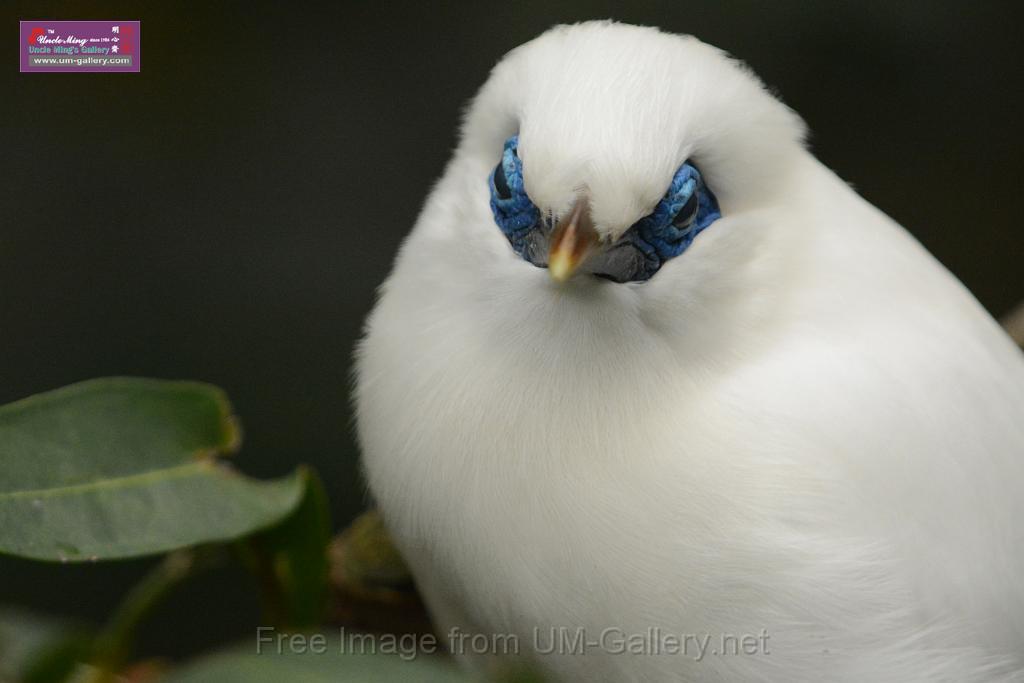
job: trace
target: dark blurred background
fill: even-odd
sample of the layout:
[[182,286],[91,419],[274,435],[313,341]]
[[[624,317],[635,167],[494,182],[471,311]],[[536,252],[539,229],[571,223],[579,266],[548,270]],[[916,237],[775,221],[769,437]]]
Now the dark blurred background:
[[[1024,4],[1013,2],[665,2],[333,3],[328,7],[290,3],[76,2],[4,3],[7,64],[0,64],[0,155],[6,169],[0,193],[0,403],[90,377],[120,374],[208,380],[227,389],[244,421],[246,440],[237,464],[256,476],[280,475],[302,461],[316,466],[329,487],[336,525],[342,526],[364,505],[348,399],[353,344],[396,249],[453,147],[459,112],[503,53],[555,23],[609,17],[695,34],[747,61],[810,125],[814,152],[872,202],[904,224],[998,316],[1024,297],[1024,230],[1019,226],[1024,162],[1019,130],[1024,100],[1020,38]],[[14,44],[17,19],[142,19],[141,74],[18,74]],[[193,581],[145,628],[143,649],[177,656],[250,635],[260,616],[244,573],[227,568]],[[147,561],[89,566],[36,564],[0,558],[0,603],[98,620],[148,565]]]

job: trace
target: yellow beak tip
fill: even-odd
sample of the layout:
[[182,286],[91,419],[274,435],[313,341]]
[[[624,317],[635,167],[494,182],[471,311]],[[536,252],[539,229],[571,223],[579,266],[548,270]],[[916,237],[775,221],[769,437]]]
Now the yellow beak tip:
[[548,265],[549,274],[554,281],[561,283],[567,281],[571,276],[575,269],[567,259],[563,258],[553,258]]

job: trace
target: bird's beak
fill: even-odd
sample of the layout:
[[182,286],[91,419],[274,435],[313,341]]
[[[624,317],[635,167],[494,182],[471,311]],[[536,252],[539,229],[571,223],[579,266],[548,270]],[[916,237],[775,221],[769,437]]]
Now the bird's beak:
[[569,215],[557,225],[551,236],[548,260],[548,269],[551,276],[556,282],[566,282],[585,260],[593,253],[599,242],[599,236],[594,228],[590,218],[588,202],[584,197],[577,201]]

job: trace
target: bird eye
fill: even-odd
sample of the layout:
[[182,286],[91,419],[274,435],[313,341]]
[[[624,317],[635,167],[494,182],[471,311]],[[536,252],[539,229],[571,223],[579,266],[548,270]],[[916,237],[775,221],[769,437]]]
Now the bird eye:
[[696,187],[687,200],[676,214],[672,222],[675,227],[682,229],[688,228],[692,223],[698,213],[699,205],[698,191]]
[[508,184],[503,165],[503,163],[499,162],[493,172],[493,182],[496,193],[502,199],[507,199],[511,198],[512,194]]
[[539,237],[541,222],[540,210],[533,203],[525,191],[522,174],[522,163],[517,154],[518,136],[511,136],[505,143],[500,161],[489,175],[490,205],[495,222],[507,239],[515,252],[528,261],[539,266],[547,263],[543,259],[546,254],[546,245],[540,245]]

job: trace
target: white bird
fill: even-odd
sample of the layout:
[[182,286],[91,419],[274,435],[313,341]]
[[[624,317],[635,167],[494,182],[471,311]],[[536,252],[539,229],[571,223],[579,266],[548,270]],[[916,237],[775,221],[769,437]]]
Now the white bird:
[[396,259],[357,352],[357,423],[369,487],[410,566],[443,638],[460,650],[459,633],[491,638],[492,648],[461,640],[469,665],[489,669],[512,649],[554,681],[999,681],[1024,678],[1024,356],[967,290],[895,222],[865,201],[805,149],[803,123],[738,62],[692,37],[608,22],[556,27],[505,56],[469,107],[458,148]]

